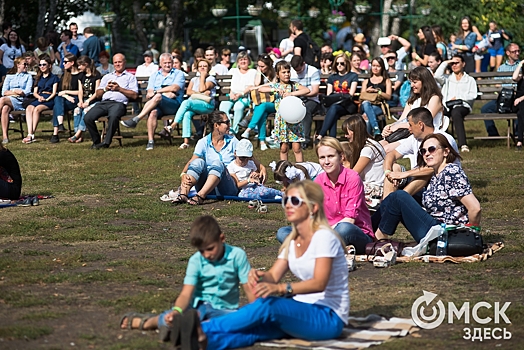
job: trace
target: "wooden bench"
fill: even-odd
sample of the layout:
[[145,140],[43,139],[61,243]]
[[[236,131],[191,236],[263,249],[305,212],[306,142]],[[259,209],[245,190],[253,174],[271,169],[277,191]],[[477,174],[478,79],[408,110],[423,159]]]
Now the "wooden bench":
[[[17,111],[13,111],[10,113],[15,119],[15,123],[18,122],[18,127],[11,126],[12,123],[9,123],[8,131],[12,131],[15,132],[20,133],[22,140],[25,136],[25,133],[23,123],[26,112],[25,110],[21,110]],[[71,137],[73,134],[73,128],[71,127],[72,113],[71,111],[68,111],[64,117],[64,123],[67,122],[67,127],[66,131],[68,131]],[[47,110],[40,113],[40,120],[49,118],[52,119],[53,115],[53,110]],[[53,129],[38,129],[34,132],[44,133],[49,132],[53,133]]]

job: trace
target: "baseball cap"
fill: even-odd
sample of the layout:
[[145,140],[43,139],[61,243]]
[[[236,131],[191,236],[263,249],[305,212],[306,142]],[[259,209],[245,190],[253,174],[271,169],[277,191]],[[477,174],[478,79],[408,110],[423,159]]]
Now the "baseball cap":
[[144,56],[154,57],[153,56],[153,55],[152,51],[148,50],[144,52],[143,55]]
[[391,39],[387,37],[380,37],[378,40],[377,45],[380,46],[387,46],[391,45]]
[[253,146],[251,142],[247,139],[243,139],[238,142],[236,149],[236,156],[241,157],[252,157],[253,151]]

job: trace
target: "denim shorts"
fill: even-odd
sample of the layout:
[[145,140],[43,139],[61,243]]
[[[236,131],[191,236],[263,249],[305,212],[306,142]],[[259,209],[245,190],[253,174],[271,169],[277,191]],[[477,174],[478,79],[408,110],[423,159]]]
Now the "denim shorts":
[[168,115],[175,115],[179,108],[181,103],[176,99],[169,98],[163,95],[162,94],[162,99],[159,104],[158,104],[156,109],[157,113],[157,119],[159,119],[163,117],[161,116]]

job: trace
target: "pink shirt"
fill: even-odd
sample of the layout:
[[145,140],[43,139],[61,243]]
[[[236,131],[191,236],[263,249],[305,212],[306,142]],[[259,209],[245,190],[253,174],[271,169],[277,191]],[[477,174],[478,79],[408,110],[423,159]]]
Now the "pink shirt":
[[324,194],[324,210],[330,225],[334,225],[345,218],[350,218],[355,219],[355,225],[359,227],[363,232],[369,236],[374,237],[371,221],[370,214],[365,201],[364,188],[362,181],[358,173],[351,169],[341,167],[342,170],[334,186],[331,183],[326,173],[322,173],[317,176],[314,181],[322,187]]

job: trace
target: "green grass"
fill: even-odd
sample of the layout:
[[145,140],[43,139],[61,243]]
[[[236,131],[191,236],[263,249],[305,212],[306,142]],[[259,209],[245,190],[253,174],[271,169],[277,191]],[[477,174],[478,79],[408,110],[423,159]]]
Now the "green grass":
[[[42,200],[39,207],[0,209],[0,323],[0,337],[4,348],[37,348],[46,339],[50,348],[67,348],[73,342],[82,348],[125,349],[158,349],[157,334],[121,331],[118,326],[121,315],[127,311],[160,312],[168,308],[181,289],[188,259],[196,250],[190,246],[188,235],[191,222],[199,215],[208,214],[217,218],[229,243],[245,248],[252,266],[269,269],[276,258],[279,245],[274,236],[277,229],[286,223],[280,205],[269,205],[269,213],[262,215],[248,209],[245,203],[209,201],[202,207],[175,206],[157,199],[179,184],[179,174],[192,153],[192,149],[180,150],[161,141],[157,142],[154,151],[145,152],[145,140],[125,139],[123,149],[114,145],[108,150],[92,151],[87,143],[69,145],[63,138],[57,146],[48,143],[49,135],[37,135],[39,142],[24,146],[14,133],[8,148],[18,157],[24,179],[23,194],[49,194],[56,198]],[[484,263],[445,265],[413,263],[399,264],[390,269],[379,270],[360,262],[357,271],[350,275],[351,315],[363,316],[373,312],[388,316],[409,317],[412,303],[426,290],[434,292],[444,301],[454,301],[459,305],[466,301],[513,302],[507,313],[511,321],[512,341],[502,345],[515,348],[524,341],[524,283],[522,278],[524,269],[524,210],[522,206],[524,194],[524,156],[506,148],[504,141],[469,141],[471,152],[463,155],[463,165],[482,206],[482,230],[486,242],[504,241],[506,247]],[[421,338],[410,337],[383,344],[385,349],[403,349],[411,347],[468,349],[473,344],[462,339],[461,325],[421,333]],[[467,122],[468,136],[485,135],[482,122]],[[277,151],[254,152],[265,165],[278,158]],[[400,227],[396,238],[409,239],[408,233]],[[307,150],[304,159],[315,160],[314,151]],[[136,133],[145,134],[145,123],[140,123]],[[474,345],[493,349],[495,343]],[[504,130],[505,122],[498,122],[499,132]],[[21,345],[14,345],[17,339],[28,339]],[[277,186],[270,175],[268,185]],[[61,336],[62,329],[67,329],[68,337]]]

